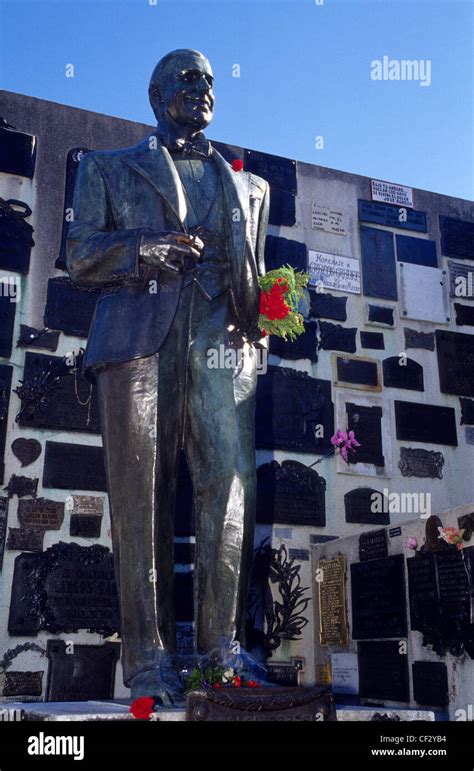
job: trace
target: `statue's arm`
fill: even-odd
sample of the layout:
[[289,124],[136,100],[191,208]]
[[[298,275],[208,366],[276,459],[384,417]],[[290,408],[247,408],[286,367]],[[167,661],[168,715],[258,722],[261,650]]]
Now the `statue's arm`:
[[66,263],[69,274],[75,284],[88,286],[110,284],[122,284],[140,280],[139,247],[144,228],[128,229],[115,229],[112,213],[105,183],[100,168],[92,155],[86,155],[80,163],[76,180],[73,208],[73,219],[68,230]]

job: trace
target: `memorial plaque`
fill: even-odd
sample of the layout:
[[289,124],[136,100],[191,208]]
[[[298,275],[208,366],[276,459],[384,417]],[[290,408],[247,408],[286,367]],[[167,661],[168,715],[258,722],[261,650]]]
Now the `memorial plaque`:
[[339,356],[333,353],[333,381],[335,386],[355,388],[364,390],[377,392],[381,390],[380,363],[376,360],[359,357]]
[[[440,323],[448,323],[451,319],[446,274],[446,270],[399,262],[400,274],[400,316],[411,319]],[[420,296],[420,287],[423,287],[423,292]]]
[[413,188],[385,181],[371,179],[371,195],[372,201],[378,201],[398,206],[413,208]]
[[77,544],[60,542],[38,554],[21,554],[15,559],[15,563],[8,629],[11,635],[33,635],[42,629],[54,634],[60,632],[74,632],[82,628],[108,637],[119,630],[118,602],[112,554],[106,547],[99,545],[84,547]]
[[345,328],[340,325],[324,321],[319,321],[320,335],[320,339],[319,348],[327,350],[338,350],[351,353],[355,353],[356,349],[356,339],[357,327]]
[[466,426],[465,429],[465,441],[467,444],[474,445],[474,427],[470,426]]
[[25,363],[22,383],[24,387],[38,383],[43,387],[36,389],[37,399],[24,399],[24,393],[21,389],[18,394],[22,399],[22,408],[19,415],[19,425],[23,427],[58,429],[91,433],[100,433],[100,428],[96,389],[81,373],[82,362],[83,358],[82,354],[76,357],[74,366],[68,366],[65,362],[65,358],[30,352],[26,352]]
[[35,242],[32,236],[33,228],[30,223],[26,221],[32,214],[32,210],[25,202],[14,199],[5,200],[0,197],[0,269],[27,274],[29,270],[30,257],[31,249]]
[[448,261],[448,265],[450,278],[450,296],[466,300],[474,300],[474,267],[472,266],[452,261]]
[[269,366],[267,373],[257,378],[256,445],[259,448],[282,449],[323,454],[331,448],[330,439],[334,432],[334,408],[331,399],[331,381],[312,378],[307,373],[288,368]]
[[469,326],[474,326],[474,307],[465,305],[458,303],[454,303],[455,315],[455,321],[458,326],[468,325]]
[[69,278],[49,278],[47,298],[44,321],[46,327],[63,331],[67,335],[87,338],[91,321],[99,294],[99,290],[87,290],[76,287]]
[[1,125],[0,130],[0,171],[6,173],[25,177],[29,178],[33,178],[35,166],[36,152],[36,137],[32,135],[16,130],[12,127],[8,128]]
[[40,455],[42,451],[41,443],[35,439],[27,439],[22,437],[13,441],[11,446],[13,454],[20,460],[22,467],[28,466],[36,460]]
[[324,721],[336,721],[336,713],[333,695],[316,688],[299,687],[293,688],[274,687],[253,689],[241,688],[204,689],[189,692],[187,696],[186,721],[251,722]]
[[319,641],[322,646],[333,645],[347,645],[348,639],[347,605],[346,596],[346,577],[347,565],[345,556],[340,555],[330,559],[319,560],[317,564],[317,570],[322,579],[318,581],[319,615]]
[[104,513],[104,497],[81,495],[71,495],[66,500],[66,510],[71,512],[72,515],[94,516],[101,518]]
[[436,268],[438,267],[438,259],[436,247],[436,242],[432,240],[397,234],[396,238],[397,258],[398,262],[409,263]]
[[474,619],[471,618],[470,597],[471,584],[472,580],[469,573],[469,555],[472,555],[472,548],[465,551],[464,555],[456,549],[441,549],[435,555],[437,566],[439,592],[442,615],[446,618],[468,623],[474,623]]
[[381,326],[394,327],[394,308],[387,306],[377,306],[368,304],[368,323]]
[[39,330],[29,326],[22,324],[20,326],[20,334],[16,346],[21,348],[25,347],[40,348],[54,352],[57,348],[60,333],[55,331],[50,331],[46,329]]
[[309,549],[289,548],[288,553],[290,560],[305,561],[309,561]]
[[193,571],[176,572],[174,577],[175,583],[175,594],[176,622],[192,622],[194,618],[194,602],[193,579]]
[[360,693],[361,698],[384,701],[410,702],[409,686],[408,656],[399,654],[399,641],[391,641],[385,640],[378,642],[358,642],[359,675]]
[[29,551],[36,552],[42,552],[43,550],[44,529],[40,528],[17,528],[9,527],[8,537],[6,547],[9,550]]
[[403,206],[396,206],[388,204],[372,202],[358,199],[358,217],[360,221],[373,223],[390,227],[422,232],[427,232],[427,222],[425,212],[419,211]]
[[407,448],[402,447],[400,450],[400,460],[398,466],[401,472],[402,476],[410,476],[435,479],[436,478],[442,479],[443,475],[442,471],[444,463],[444,458],[441,452],[430,450]]
[[409,589],[410,619],[411,629],[422,632],[427,625],[436,625],[438,612],[438,595],[436,583],[436,574],[435,557],[430,551],[416,552],[414,557],[407,560],[408,579]]
[[279,662],[266,662],[265,665],[267,672],[265,678],[267,681],[283,687],[295,687],[299,685],[299,673],[302,669],[293,663]]
[[66,162],[65,193],[63,215],[63,223],[60,248],[60,252],[55,264],[56,269],[66,270],[66,244],[69,225],[72,216],[75,181],[79,165],[82,159],[90,150],[83,147],[69,149]]
[[405,344],[405,348],[416,348],[434,351],[435,347],[435,339],[434,332],[425,333],[406,327],[404,328]]
[[297,190],[296,161],[286,158],[246,149],[244,152],[244,161],[245,171],[258,175],[268,182],[272,190],[277,189],[287,191],[296,194]]
[[277,236],[267,235],[265,245],[265,266],[267,271],[279,268],[284,265],[291,265],[295,270],[305,272],[307,269],[307,249],[305,244],[292,239],[288,239]]
[[[13,332],[15,319],[16,303],[11,301],[10,297],[0,293],[0,357],[11,358]],[[0,287],[2,283],[0,279]]]
[[400,526],[399,526],[389,529],[389,538],[401,536],[402,534],[402,530]]
[[34,696],[41,697],[43,688],[43,671],[15,671],[9,670],[4,673],[5,681],[2,694],[4,697],[25,696]]
[[22,528],[32,528],[48,530],[59,530],[64,520],[64,503],[60,501],[51,500],[44,498],[39,498],[35,499],[30,499],[20,500],[18,504],[18,519]]
[[321,527],[326,525],[325,504],[325,497],[326,481],[314,470],[297,461],[287,460],[280,464],[276,461],[261,465],[257,470],[257,522],[261,524],[270,524],[277,523],[293,525],[303,525]]
[[78,515],[72,514],[70,521],[70,534],[72,537],[95,538],[100,537],[101,531],[101,518],[95,515]]
[[449,704],[448,685],[448,677],[446,664],[437,662],[415,661],[412,666],[413,676],[414,699],[417,704],[435,707],[444,707]]
[[347,402],[345,406],[348,422],[348,430],[354,430],[356,438],[359,442],[361,446],[356,448],[355,453],[349,453],[348,462],[352,464],[357,463],[366,463],[381,467],[385,466],[385,460],[383,452],[382,427],[381,425],[382,417],[382,408],[378,406],[369,407]]
[[474,397],[474,335],[440,330],[435,330],[440,386],[440,392],[462,396]]
[[460,398],[461,416],[460,424],[463,425],[465,424],[474,425],[474,400],[464,398]]
[[331,689],[333,693],[352,694],[357,695],[359,692],[359,675],[358,658],[356,654],[350,653],[332,653],[331,658],[332,680],[332,687]]
[[318,341],[317,336],[317,323],[313,322],[304,322],[304,332],[293,341],[284,339],[275,335],[270,335],[270,345],[269,352],[275,355],[288,360],[307,359],[313,362],[318,362],[317,345]]
[[388,549],[387,534],[385,529],[381,529],[362,533],[359,538],[359,558],[361,563],[370,560],[384,558],[388,556]]
[[388,300],[397,300],[397,280],[393,239],[393,233],[384,230],[361,226],[360,230],[363,282],[363,292],[366,296],[382,298]]
[[[370,639],[405,638],[407,633],[404,568],[404,558],[401,554],[380,559],[376,559],[352,564],[351,568],[353,639]],[[397,652],[398,658],[407,659],[399,654],[397,641]]]
[[321,288],[325,288],[345,292],[360,294],[360,264],[358,259],[314,250],[308,250],[308,259],[309,285],[315,285]]
[[46,441],[43,481],[43,487],[50,488],[85,490],[103,492],[107,491],[102,447]]
[[[389,509],[388,501],[387,497],[378,491],[368,487],[358,487],[344,495],[345,517],[347,523],[374,524],[380,524],[385,525],[390,524]],[[381,497],[383,505],[374,507],[374,495]]]
[[8,505],[9,499],[6,497],[0,497],[0,572],[3,568],[3,562],[7,528],[8,516]]
[[463,259],[474,259],[474,223],[440,215],[439,220],[441,235],[441,250],[443,255]]
[[385,349],[384,338],[383,333],[372,332],[368,332],[360,331],[361,347],[368,349],[381,350]]
[[272,188],[270,197],[269,218],[269,224],[277,226],[293,226],[296,222],[296,199],[294,193],[281,190],[277,188]]
[[26,496],[32,496],[36,499],[37,492],[38,478],[31,478],[13,474],[10,478],[8,485],[4,488],[8,493],[8,497],[12,497],[16,495],[20,498]]
[[47,640],[47,656],[49,660],[47,691],[46,701],[50,702],[67,701],[71,702],[113,699],[114,691],[116,664],[120,654],[120,645],[106,642],[102,645],[86,645],[74,644],[74,649],[72,653],[68,650],[65,640]]
[[452,446],[458,446],[455,417],[455,410],[449,407],[394,400],[395,409],[396,431],[397,440],[414,441]]
[[330,233],[332,234],[346,236],[347,232],[345,216],[344,212],[338,209],[322,206],[313,201],[312,203],[311,220],[312,229],[317,231]]
[[394,356],[383,360],[382,364],[383,368],[384,386],[387,387],[397,388],[420,391],[424,391],[423,367],[415,361],[406,357]]
[[337,297],[330,294],[309,290],[310,302],[310,315],[314,318],[323,318],[346,322],[347,318],[346,306],[347,302],[347,297]]

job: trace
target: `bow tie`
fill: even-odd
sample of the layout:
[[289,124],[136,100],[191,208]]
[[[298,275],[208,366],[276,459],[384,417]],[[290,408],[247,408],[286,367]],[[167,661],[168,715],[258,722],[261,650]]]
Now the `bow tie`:
[[181,152],[186,155],[190,156],[194,156],[205,159],[209,158],[212,153],[212,147],[210,142],[205,137],[201,137],[194,140],[195,141],[185,140],[180,138],[169,144],[167,148],[170,153],[177,153]]

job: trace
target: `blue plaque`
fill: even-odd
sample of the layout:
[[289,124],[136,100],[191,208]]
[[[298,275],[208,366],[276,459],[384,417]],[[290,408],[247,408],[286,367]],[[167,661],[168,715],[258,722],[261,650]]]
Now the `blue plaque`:
[[307,271],[307,249],[305,244],[297,241],[276,236],[268,235],[265,244],[265,266],[267,271],[275,269],[287,264],[291,265],[297,271]]
[[474,222],[470,222],[445,216],[440,215],[439,220],[441,235],[441,247],[443,255],[463,259],[474,259]]
[[386,204],[358,199],[358,215],[359,221],[368,222],[391,227],[421,232],[427,232],[427,225],[426,214],[421,211],[417,211],[407,207],[402,207]]
[[436,245],[436,241],[402,235],[396,235],[397,257],[398,261],[437,268],[438,264]]
[[388,231],[361,226],[360,231],[363,279],[363,292],[366,296],[382,298],[386,300],[397,300],[398,296],[397,289],[397,282],[393,234]]

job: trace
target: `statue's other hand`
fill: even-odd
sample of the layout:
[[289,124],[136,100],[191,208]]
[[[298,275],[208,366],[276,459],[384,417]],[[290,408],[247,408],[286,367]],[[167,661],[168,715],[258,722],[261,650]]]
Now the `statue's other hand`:
[[158,268],[177,273],[181,273],[185,270],[192,268],[200,258],[204,243],[198,236],[194,236],[179,232],[163,232],[147,231],[141,236],[140,247],[140,261],[154,268]]

